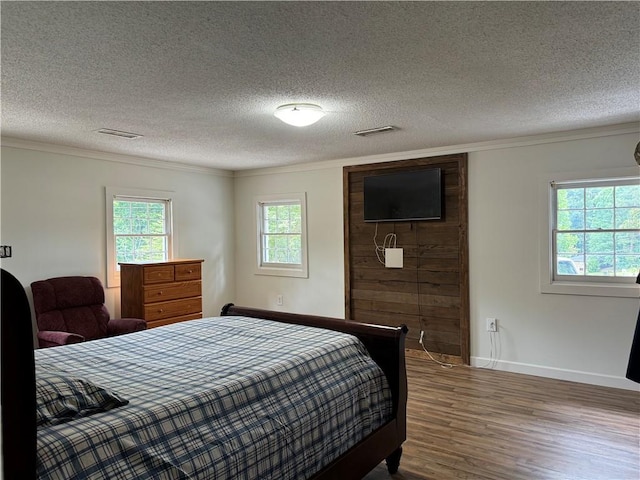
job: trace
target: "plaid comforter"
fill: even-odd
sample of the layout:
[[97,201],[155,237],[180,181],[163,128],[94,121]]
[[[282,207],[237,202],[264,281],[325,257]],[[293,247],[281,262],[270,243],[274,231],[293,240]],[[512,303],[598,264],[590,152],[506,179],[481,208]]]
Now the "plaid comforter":
[[290,479],[301,480],[309,477],[390,418],[391,414],[391,397],[384,375],[368,355],[363,345],[353,336],[321,329],[242,317],[216,317],[185,322],[123,336],[35,351],[37,369],[58,370],[81,377],[112,391],[130,402],[126,405],[57,425],[38,428],[37,472],[40,479]]

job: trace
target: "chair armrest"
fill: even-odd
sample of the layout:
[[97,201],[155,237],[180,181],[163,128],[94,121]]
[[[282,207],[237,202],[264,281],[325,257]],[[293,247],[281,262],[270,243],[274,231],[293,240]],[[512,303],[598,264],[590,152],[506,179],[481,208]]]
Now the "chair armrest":
[[86,339],[80,335],[72,333],[60,331],[38,331],[37,336],[40,349],[41,348],[57,346],[70,344],[83,342]]
[[112,318],[107,325],[107,330],[108,336],[115,336],[123,334],[130,333],[138,331],[146,330],[147,325],[146,321],[142,319],[132,318]]

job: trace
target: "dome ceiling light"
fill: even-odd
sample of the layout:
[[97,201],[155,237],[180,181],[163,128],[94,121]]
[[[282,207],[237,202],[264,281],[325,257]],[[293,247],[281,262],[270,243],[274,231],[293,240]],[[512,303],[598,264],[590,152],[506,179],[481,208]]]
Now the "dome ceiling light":
[[274,113],[275,116],[283,122],[293,126],[300,127],[308,126],[320,120],[325,114],[320,106],[306,103],[293,103],[279,106]]

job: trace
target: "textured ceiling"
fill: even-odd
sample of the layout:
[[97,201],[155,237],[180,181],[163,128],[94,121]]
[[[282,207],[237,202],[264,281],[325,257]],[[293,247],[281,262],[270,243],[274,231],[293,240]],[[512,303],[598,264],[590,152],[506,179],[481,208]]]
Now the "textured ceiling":
[[[2,136],[233,170],[264,167],[414,150],[638,121],[640,117],[640,2],[25,2],[1,1]],[[329,113],[317,124],[304,128],[289,127],[272,116],[276,106],[292,102],[318,103]],[[127,140],[95,133],[100,127],[143,134],[143,138]],[[363,138],[353,135],[355,130],[394,125],[398,131]]]

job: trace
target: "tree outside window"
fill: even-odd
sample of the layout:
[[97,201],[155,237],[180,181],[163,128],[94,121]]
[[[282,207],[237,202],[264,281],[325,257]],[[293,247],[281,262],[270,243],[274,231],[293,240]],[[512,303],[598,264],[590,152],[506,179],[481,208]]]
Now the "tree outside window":
[[168,259],[168,240],[169,234],[167,226],[167,201],[128,199],[116,199],[113,203],[113,226],[115,238],[116,261],[129,263],[133,262],[154,261],[161,261]]
[[262,240],[263,244],[262,251],[263,252],[262,259],[263,263],[301,264],[301,223],[302,219],[301,214],[301,207],[299,203],[290,203],[288,204],[264,204],[263,209],[264,223],[263,227]]
[[120,263],[135,263],[171,260],[172,256],[173,241],[172,222],[172,192],[166,191],[113,187],[105,187],[106,206],[107,284],[109,288],[120,286]]
[[555,197],[556,210],[554,236],[554,277],[566,275],[588,277],[613,278],[636,277],[640,269],[640,185],[637,180],[600,180],[592,182],[556,184]]
[[256,273],[262,275],[269,275],[299,277],[308,278],[306,243],[306,193],[293,193],[291,194],[273,194],[256,197],[257,243],[257,264]]

